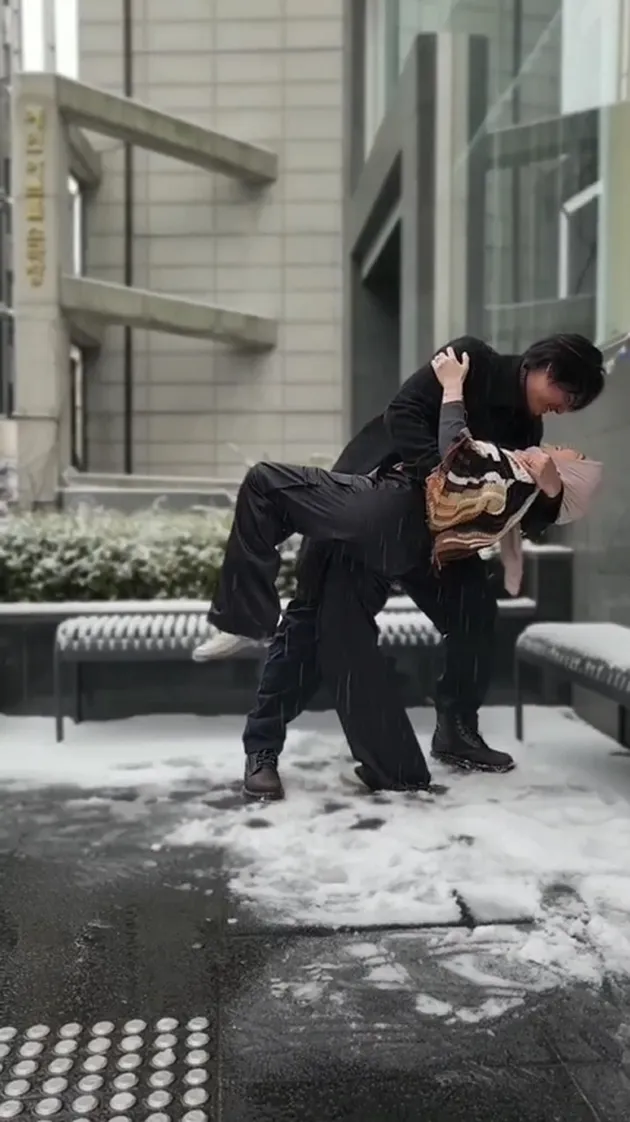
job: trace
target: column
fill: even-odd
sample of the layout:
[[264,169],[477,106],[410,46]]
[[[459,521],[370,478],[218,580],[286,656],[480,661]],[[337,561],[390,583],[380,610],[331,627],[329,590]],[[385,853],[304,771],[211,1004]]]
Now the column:
[[630,178],[630,103],[622,102],[600,110],[600,175],[602,186],[600,205],[598,248],[597,317],[597,337],[600,342],[605,343],[630,330],[630,208],[628,201]]
[[468,318],[469,157],[470,127],[470,40],[468,36],[444,33],[437,36],[436,98],[435,205],[434,343],[437,347],[449,339],[469,331]]
[[15,407],[17,427],[17,465],[20,500],[25,505],[54,502],[61,471],[68,465],[70,452],[69,329],[59,307],[60,272],[72,270],[72,236],[68,200],[69,151],[65,129],[57,111],[54,76],[42,82],[42,75],[17,75],[14,86],[12,132],[13,178],[15,357]]
[[401,78],[403,128],[402,143],[402,202],[403,224],[401,280],[401,373],[403,379],[430,357],[435,348],[454,336],[470,332],[480,334],[483,329],[483,301],[485,154],[482,129],[486,110],[486,45],[480,37],[446,33],[418,36]]
[[401,343],[400,348],[401,382],[430,358],[434,345],[434,272],[435,222],[436,94],[437,36],[423,35],[418,37],[406,63],[401,80],[402,156],[401,196],[402,218],[401,272]]

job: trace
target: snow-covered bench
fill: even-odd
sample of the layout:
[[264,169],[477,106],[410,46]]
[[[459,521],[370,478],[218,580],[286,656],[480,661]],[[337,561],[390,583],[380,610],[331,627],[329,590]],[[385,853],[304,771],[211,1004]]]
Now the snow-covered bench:
[[630,704],[630,629],[614,623],[534,623],[524,629],[517,641],[515,651],[515,730],[517,739],[523,740],[523,664],[530,664],[540,669],[553,681],[561,681],[582,687],[613,701],[618,707],[618,738],[621,744],[626,743],[626,709]]
[[[147,603],[144,611],[110,611],[106,613],[82,615],[65,620],[57,626],[54,653],[54,698],[57,742],[63,740],[63,705],[62,668],[66,662],[74,666],[74,713],[76,722],[81,720],[81,665],[90,662],[125,662],[182,661],[191,659],[193,649],[213,632],[207,621],[205,605],[185,611],[168,610],[158,601]],[[381,645],[388,647],[437,647],[442,639],[431,621],[405,596],[392,597],[377,618]],[[238,657],[260,658],[262,647],[253,641]]]

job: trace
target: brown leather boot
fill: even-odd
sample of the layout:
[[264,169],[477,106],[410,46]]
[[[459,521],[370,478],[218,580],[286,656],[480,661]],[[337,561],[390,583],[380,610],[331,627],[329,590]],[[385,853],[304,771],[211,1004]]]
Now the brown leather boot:
[[278,758],[275,752],[269,749],[264,749],[255,753],[247,754],[246,759],[243,789],[243,793],[247,798],[270,801],[284,799],[284,791],[278,770]]

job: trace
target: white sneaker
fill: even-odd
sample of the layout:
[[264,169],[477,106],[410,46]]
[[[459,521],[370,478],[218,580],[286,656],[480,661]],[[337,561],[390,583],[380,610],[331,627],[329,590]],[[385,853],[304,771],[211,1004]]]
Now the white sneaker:
[[192,653],[192,659],[196,662],[203,662],[231,657],[245,649],[252,646],[252,640],[245,637],[223,632],[218,632],[196,647]]

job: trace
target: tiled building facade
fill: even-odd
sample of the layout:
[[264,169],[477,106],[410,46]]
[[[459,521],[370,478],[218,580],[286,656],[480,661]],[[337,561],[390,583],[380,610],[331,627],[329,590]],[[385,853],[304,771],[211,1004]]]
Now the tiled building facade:
[[[202,125],[269,148],[279,155],[278,182],[254,195],[238,184],[136,148],[133,155],[131,230],[134,286],[262,313],[279,320],[279,342],[273,352],[256,356],[226,350],[208,342],[139,330],[133,331],[133,470],[138,473],[239,477],[245,461],[264,457],[301,461],[313,456],[333,458],[343,436],[342,327],[342,0],[178,0],[132,0],[131,55],[125,71],[124,28],[119,5],[109,0],[79,0],[79,79],[116,93],[130,92],[137,100]],[[87,371],[88,463],[91,470],[123,471],[123,328],[111,327],[100,354]],[[86,271],[91,276],[116,282],[124,281],[125,186],[123,146],[99,139],[104,161],[103,185],[87,209]]]

